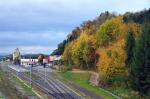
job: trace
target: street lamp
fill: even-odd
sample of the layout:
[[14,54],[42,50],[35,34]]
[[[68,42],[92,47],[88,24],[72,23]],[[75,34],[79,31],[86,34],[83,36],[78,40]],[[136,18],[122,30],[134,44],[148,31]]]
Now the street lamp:
[[[30,55],[30,87],[32,87],[32,72],[33,60]],[[31,55],[32,55],[32,54],[31,53]]]
[[45,83],[46,81],[46,68],[44,68],[45,70]]
[[32,70],[32,64],[30,67],[30,87],[32,87],[32,72],[31,74]]
[[48,64],[48,59],[44,58],[46,59],[43,59],[43,66],[44,64],[43,68],[44,66],[45,78],[44,79],[46,83],[46,64]]

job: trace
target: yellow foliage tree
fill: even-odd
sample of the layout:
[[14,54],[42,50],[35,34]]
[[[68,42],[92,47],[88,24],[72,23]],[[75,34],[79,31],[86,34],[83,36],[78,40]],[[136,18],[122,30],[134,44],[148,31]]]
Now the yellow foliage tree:
[[73,47],[73,52],[72,50],[73,54],[73,59],[75,64],[80,66],[84,68],[85,64],[86,65],[88,69],[88,63],[89,59],[88,61],[90,55],[88,42],[89,38],[87,34],[83,33],[81,35],[77,40]]
[[71,51],[72,47],[72,43],[71,43],[67,45],[66,45],[63,55],[63,57],[62,58],[66,66],[67,65],[71,65],[72,59],[72,52]]
[[[101,39],[105,39],[106,36],[103,35],[106,35],[112,38],[116,38],[111,41],[108,40],[109,44],[108,46],[104,46],[105,44],[100,45],[97,50],[97,52],[100,56],[99,60],[97,64],[98,69],[102,79],[105,81],[107,81],[113,79],[113,77],[119,75],[117,76],[127,77],[128,73],[127,69],[125,65],[126,56],[125,45],[125,39],[127,34],[129,30],[131,30],[133,31],[136,38],[139,36],[140,32],[140,25],[132,22],[127,24],[123,23],[123,21],[122,17],[118,17],[114,18],[111,18],[113,19],[109,20],[105,23],[100,28],[97,33],[97,36],[101,36],[97,38],[98,39],[96,40],[101,42]],[[112,27],[111,25],[116,25]],[[108,33],[109,31],[109,35],[107,35]],[[107,42],[102,42],[105,43]]]
[[102,45],[107,45],[111,42],[116,39],[116,38],[122,31],[121,32],[119,28],[121,28],[119,27],[123,25],[123,20],[121,16],[117,17],[116,17],[106,21],[107,22],[103,23],[97,31],[96,34],[97,39],[97,43],[99,46]]
[[[93,57],[95,53],[96,43],[95,35],[89,35],[85,33],[82,33],[78,39],[76,40],[75,40],[67,45],[63,54],[63,58],[64,62],[68,64],[71,63],[71,64],[77,66],[75,67],[85,68],[89,68],[92,63],[94,64],[94,57]],[[68,62],[69,59],[72,62]]]
[[[88,68],[92,65],[96,65],[94,64],[93,64],[96,60],[96,52],[98,53],[100,57],[98,63],[97,62],[97,67],[101,75],[106,79],[110,79],[115,75],[127,75],[127,72],[125,66],[126,53],[125,50],[125,39],[127,34],[129,30],[132,30],[133,31],[135,36],[136,36],[137,38],[140,33],[140,25],[132,22],[130,23],[125,24],[123,21],[123,17],[119,16],[106,21],[107,22],[103,23],[97,31],[96,34],[88,34],[86,30],[88,29],[83,30],[79,37],[73,41],[68,44],[67,45],[63,54],[63,59],[65,62],[65,63],[73,65],[77,67],[77,66],[81,68]],[[101,43],[100,44],[97,49],[97,43]]]
[[125,76],[123,77],[127,76],[127,70],[125,66],[125,63],[126,55],[124,47],[125,47],[125,42],[123,38],[122,40],[120,40],[115,43],[110,47],[106,48],[100,48],[96,51],[98,52],[100,56],[99,60],[97,64],[98,68],[101,78],[102,79],[105,81],[107,81],[111,79],[114,79],[112,78],[119,75],[120,76]]

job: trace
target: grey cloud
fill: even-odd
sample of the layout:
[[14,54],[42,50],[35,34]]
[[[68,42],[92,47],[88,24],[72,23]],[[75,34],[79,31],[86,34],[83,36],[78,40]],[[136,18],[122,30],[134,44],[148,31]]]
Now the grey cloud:
[[6,47],[7,46],[57,46],[57,43],[60,42],[66,37],[67,33],[65,32],[58,32],[49,31],[45,32],[35,33],[31,33],[21,32],[23,33],[12,32],[8,33],[10,32],[3,32],[3,34],[4,35],[0,36],[0,46]]
[[37,52],[41,51],[50,53],[54,48],[56,48],[57,44],[63,40],[66,36],[74,27],[79,26],[82,22],[86,20],[95,18],[97,16],[102,12],[107,10],[110,11],[115,11],[120,13],[124,13],[126,11],[135,11],[142,10],[142,9],[150,7],[149,4],[150,4],[149,0],[138,0],[134,1],[128,0],[123,1],[119,0],[104,0],[106,1],[98,0],[1,0],[0,3],[0,53],[3,52],[9,52],[14,48],[22,45],[21,49],[23,52],[31,50]]

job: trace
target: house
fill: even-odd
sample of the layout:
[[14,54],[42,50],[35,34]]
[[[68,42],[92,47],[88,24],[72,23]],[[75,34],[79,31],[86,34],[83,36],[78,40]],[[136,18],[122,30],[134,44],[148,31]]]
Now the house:
[[51,62],[55,61],[59,61],[61,58],[61,56],[57,55],[53,55],[55,56],[49,56],[49,61]]
[[55,56],[54,61],[59,61],[61,58],[61,56]]
[[55,58],[54,56],[49,56],[49,62],[53,62]]
[[48,64],[49,62],[49,58],[47,57],[43,59],[43,64]]
[[34,64],[32,65],[38,64],[38,59],[21,59],[21,65],[29,65]]

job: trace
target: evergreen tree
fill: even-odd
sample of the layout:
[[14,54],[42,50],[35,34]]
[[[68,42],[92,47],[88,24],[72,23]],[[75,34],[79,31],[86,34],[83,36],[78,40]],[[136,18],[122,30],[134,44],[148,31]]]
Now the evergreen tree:
[[129,75],[126,81],[126,85],[128,88],[129,84],[128,86],[128,80],[131,84],[132,82],[132,75],[131,77],[132,74],[131,69],[131,65],[134,54],[135,43],[135,39],[133,33],[134,32],[130,30],[127,35],[126,40],[126,51],[127,57],[125,62],[129,72]]
[[130,30],[127,35],[126,42],[126,51],[127,55],[126,64],[128,67],[131,63],[133,58],[133,53],[135,45],[135,37],[134,39],[133,31]]
[[132,84],[135,84],[135,88],[139,91],[144,94],[148,94],[150,91],[150,23],[148,26],[148,24],[144,26],[141,36],[138,41],[136,47],[133,61],[132,66],[132,74],[134,83]]

